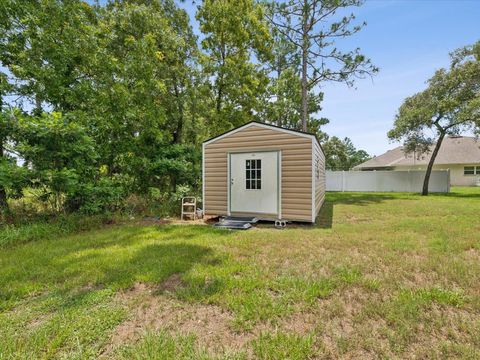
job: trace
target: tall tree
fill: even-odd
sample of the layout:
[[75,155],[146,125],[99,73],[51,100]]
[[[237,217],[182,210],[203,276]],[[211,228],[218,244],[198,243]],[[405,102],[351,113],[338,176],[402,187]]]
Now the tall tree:
[[[6,167],[10,165],[9,159],[6,153],[6,144],[10,137],[12,132],[9,119],[5,112],[3,107],[1,93],[0,95],[0,168],[1,172],[6,173],[7,171]],[[7,194],[6,190],[5,181],[0,181],[0,214],[8,209]],[[0,83],[2,80],[2,74],[0,74]]]
[[[280,126],[298,130],[302,130],[301,112],[301,99],[300,58],[293,44],[291,44],[285,36],[272,26],[273,45],[272,50],[272,57],[269,61],[267,66],[270,76],[270,80],[264,102],[259,113],[259,118],[263,121],[268,122],[272,122]],[[320,92],[316,94],[310,90],[308,98],[308,112],[311,117],[307,131],[317,134],[322,140],[325,136],[320,127],[328,123],[328,119],[312,117],[315,114],[321,111],[321,103],[324,94]]]
[[97,156],[93,140],[78,123],[72,116],[64,116],[60,113],[52,113],[44,113],[39,116],[26,116],[18,113],[18,133],[16,149],[24,161],[26,166],[32,170],[30,186],[41,188],[43,200],[50,201],[54,210],[60,211],[64,205],[63,196],[75,193],[79,183],[92,179],[94,174],[97,170],[96,164]]
[[16,143],[18,140],[18,124],[14,115],[14,111],[5,105],[0,110],[0,215],[7,213],[9,209],[8,199],[21,197],[23,188],[27,185],[30,173],[29,169],[18,165],[17,160],[18,153],[14,152]]
[[197,53],[196,40],[184,10],[180,10],[171,0],[155,1],[115,1],[100,9],[96,39],[99,52],[91,64],[95,89],[88,124],[97,142],[103,144],[99,151],[110,176],[120,174],[128,179],[131,191],[145,192],[151,187],[175,186],[177,177],[176,166],[184,167],[189,161],[179,156],[178,161],[181,165],[175,163],[175,159],[169,159],[171,176],[157,165],[164,153],[171,153],[164,148],[172,145],[189,147],[176,154],[186,154],[198,140],[193,130],[195,117],[193,103]]
[[362,77],[376,73],[378,69],[372,65],[370,60],[360,53],[360,48],[345,52],[338,49],[336,43],[337,39],[349,37],[360,31],[365,24],[359,25],[351,24],[356,17],[352,14],[345,16],[339,15],[351,6],[359,6],[364,2],[360,0],[288,0],[274,5],[276,10],[269,17],[271,22],[297,49],[300,56],[301,78],[301,111],[302,127],[305,132],[308,128],[309,106],[309,92],[322,83],[328,81],[343,82],[350,86],[354,83],[355,78]]
[[197,18],[200,24],[200,29],[204,36],[202,47],[205,52],[202,62],[204,71],[207,77],[211,81],[212,97],[212,113],[209,124],[214,134],[241,124],[253,118],[259,109],[260,99],[265,92],[268,81],[266,72],[260,65],[270,56],[271,40],[268,24],[265,19],[264,7],[253,0],[206,0],[198,7]]
[[347,137],[343,139],[333,136],[323,143],[323,147],[325,152],[326,164],[326,168],[329,170],[344,170],[346,171],[351,169],[355,166],[368,160],[370,157],[366,151],[356,149],[351,140]]
[[197,46],[197,37],[194,33],[187,13],[183,10],[178,8],[171,0],[163,1],[161,8],[178,41],[172,43],[173,47],[164,53],[165,57],[166,72],[165,81],[167,91],[165,95],[168,99],[165,100],[166,114],[168,120],[167,125],[172,127],[170,130],[172,134],[172,143],[178,144],[195,140],[195,134],[191,129],[196,127],[195,121],[199,120],[194,107],[192,101],[199,97],[199,93],[197,88],[200,71],[198,64],[199,56],[199,50]]
[[[10,167],[10,158],[7,156],[6,145],[12,134],[11,122],[6,112],[6,102],[5,100],[11,91],[12,87],[8,80],[8,74],[3,68],[4,66],[3,57],[0,57],[0,169],[3,177],[9,172],[6,167]],[[5,43],[8,33],[13,25],[11,20],[9,18],[8,11],[12,5],[6,2],[1,8],[0,15],[0,54]],[[7,179],[0,178],[0,214],[8,210],[7,191]]]
[[64,1],[49,0],[41,1],[27,0],[23,1],[13,0],[4,0],[3,5],[3,19],[2,24],[3,34],[0,44],[0,57],[2,65],[8,69],[13,79],[14,91],[21,104],[26,102],[26,108],[34,107],[34,111],[38,114],[42,113],[43,108],[61,111],[72,111],[85,105],[90,85],[90,74],[85,71],[85,67],[93,58],[95,42],[93,38],[96,20],[94,8],[83,1],[78,0]]
[[[204,128],[200,122],[205,118],[194,114],[203,102],[196,94],[203,92],[203,86],[198,86],[198,54],[196,41],[186,12],[178,8],[172,0],[111,0],[105,5],[93,5],[81,0],[60,1],[56,0],[6,0],[1,3],[0,21],[0,61],[8,70],[13,91],[20,98],[16,103],[25,112],[40,116],[44,110],[61,112],[73,121],[78,122],[94,140],[99,157],[98,163],[109,177],[121,177],[130,191],[146,192],[150,186],[165,187],[175,184],[177,178],[186,179],[183,175],[185,169],[197,169],[196,163],[192,165],[193,153],[197,154]],[[161,162],[163,156],[168,157],[168,162]],[[169,151],[168,146],[176,146]]]
[[[431,171],[445,136],[458,134],[465,130],[471,130],[480,134],[480,41],[474,45],[459,49],[451,54],[451,63],[450,68],[437,70],[432,78],[427,81],[427,89],[407,98],[398,110],[393,129],[389,131],[388,137],[393,140],[403,140],[408,151],[421,149],[429,151],[430,145],[435,144],[427,167],[421,195],[428,195],[428,188]],[[428,136],[433,130],[434,138]]]

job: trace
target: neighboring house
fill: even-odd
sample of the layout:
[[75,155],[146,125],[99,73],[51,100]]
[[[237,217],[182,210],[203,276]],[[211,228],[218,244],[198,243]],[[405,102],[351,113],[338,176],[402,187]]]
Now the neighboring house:
[[256,122],[251,122],[203,142],[203,206],[206,216],[254,216],[260,219],[274,220],[278,219],[291,221],[314,222],[325,198],[325,156],[318,140],[315,135]]
[[[433,170],[449,169],[450,173],[451,185],[458,186],[474,186],[480,183],[480,140],[474,137],[456,136],[451,136],[444,139],[434,164]],[[403,146],[398,147],[379,156],[373,158],[353,168],[355,170],[367,171],[372,170],[393,170],[397,171],[420,170],[425,170],[428,164],[434,145],[431,145],[431,151],[427,154],[417,154],[411,153],[405,154]]]

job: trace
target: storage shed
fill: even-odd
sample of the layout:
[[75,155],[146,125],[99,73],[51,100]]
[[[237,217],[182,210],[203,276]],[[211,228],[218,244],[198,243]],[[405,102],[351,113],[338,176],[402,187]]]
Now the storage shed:
[[202,177],[203,181],[203,205],[205,216],[254,216],[260,219],[308,222],[314,222],[325,199],[325,158],[322,147],[315,135],[252,121],[244,125],[205,141],[203,147]]

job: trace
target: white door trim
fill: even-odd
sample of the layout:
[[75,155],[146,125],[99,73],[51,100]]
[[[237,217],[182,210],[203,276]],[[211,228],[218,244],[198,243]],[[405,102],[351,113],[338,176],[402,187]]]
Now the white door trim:
[[282,184],[281,180],[282,176],[281,167],[281,158],[282,150],[262,150],[258,151],[254,150],[247,151],[228,151],[227,154],[227,212],[228,216],[231,216],[231,154],[242,154],[255,152],[256,153],[277,152],[277,214],[277,218],[281,219],[282,210],[281,201],[281,195],[282,191],[281,184]]

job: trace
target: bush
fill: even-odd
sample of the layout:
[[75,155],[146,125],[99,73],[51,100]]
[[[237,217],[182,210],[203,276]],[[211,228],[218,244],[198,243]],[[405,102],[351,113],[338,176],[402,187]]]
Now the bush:
[[97,179],[81,183],[74,190],[66,195],[66,200],[64,206],[65,210],[70,213],[77,212],[88,215],[113,213],[122,210],[126,193],[127,186],[122,182],[125,180],[120,177],[109,177],[101,176]]
[[168,192],[162,192],[157,188],[148,188],[148,194],[144,195],[133,194],[128,196],[129,197],[125,200],[124,209],[125,213],[129,215],[158,216],[158,217],[175,216],[180,215],[181,209],[181,199],[185,196],[196,196],[198,199],[198,194],[187,185],[178,185],[174,193]]

